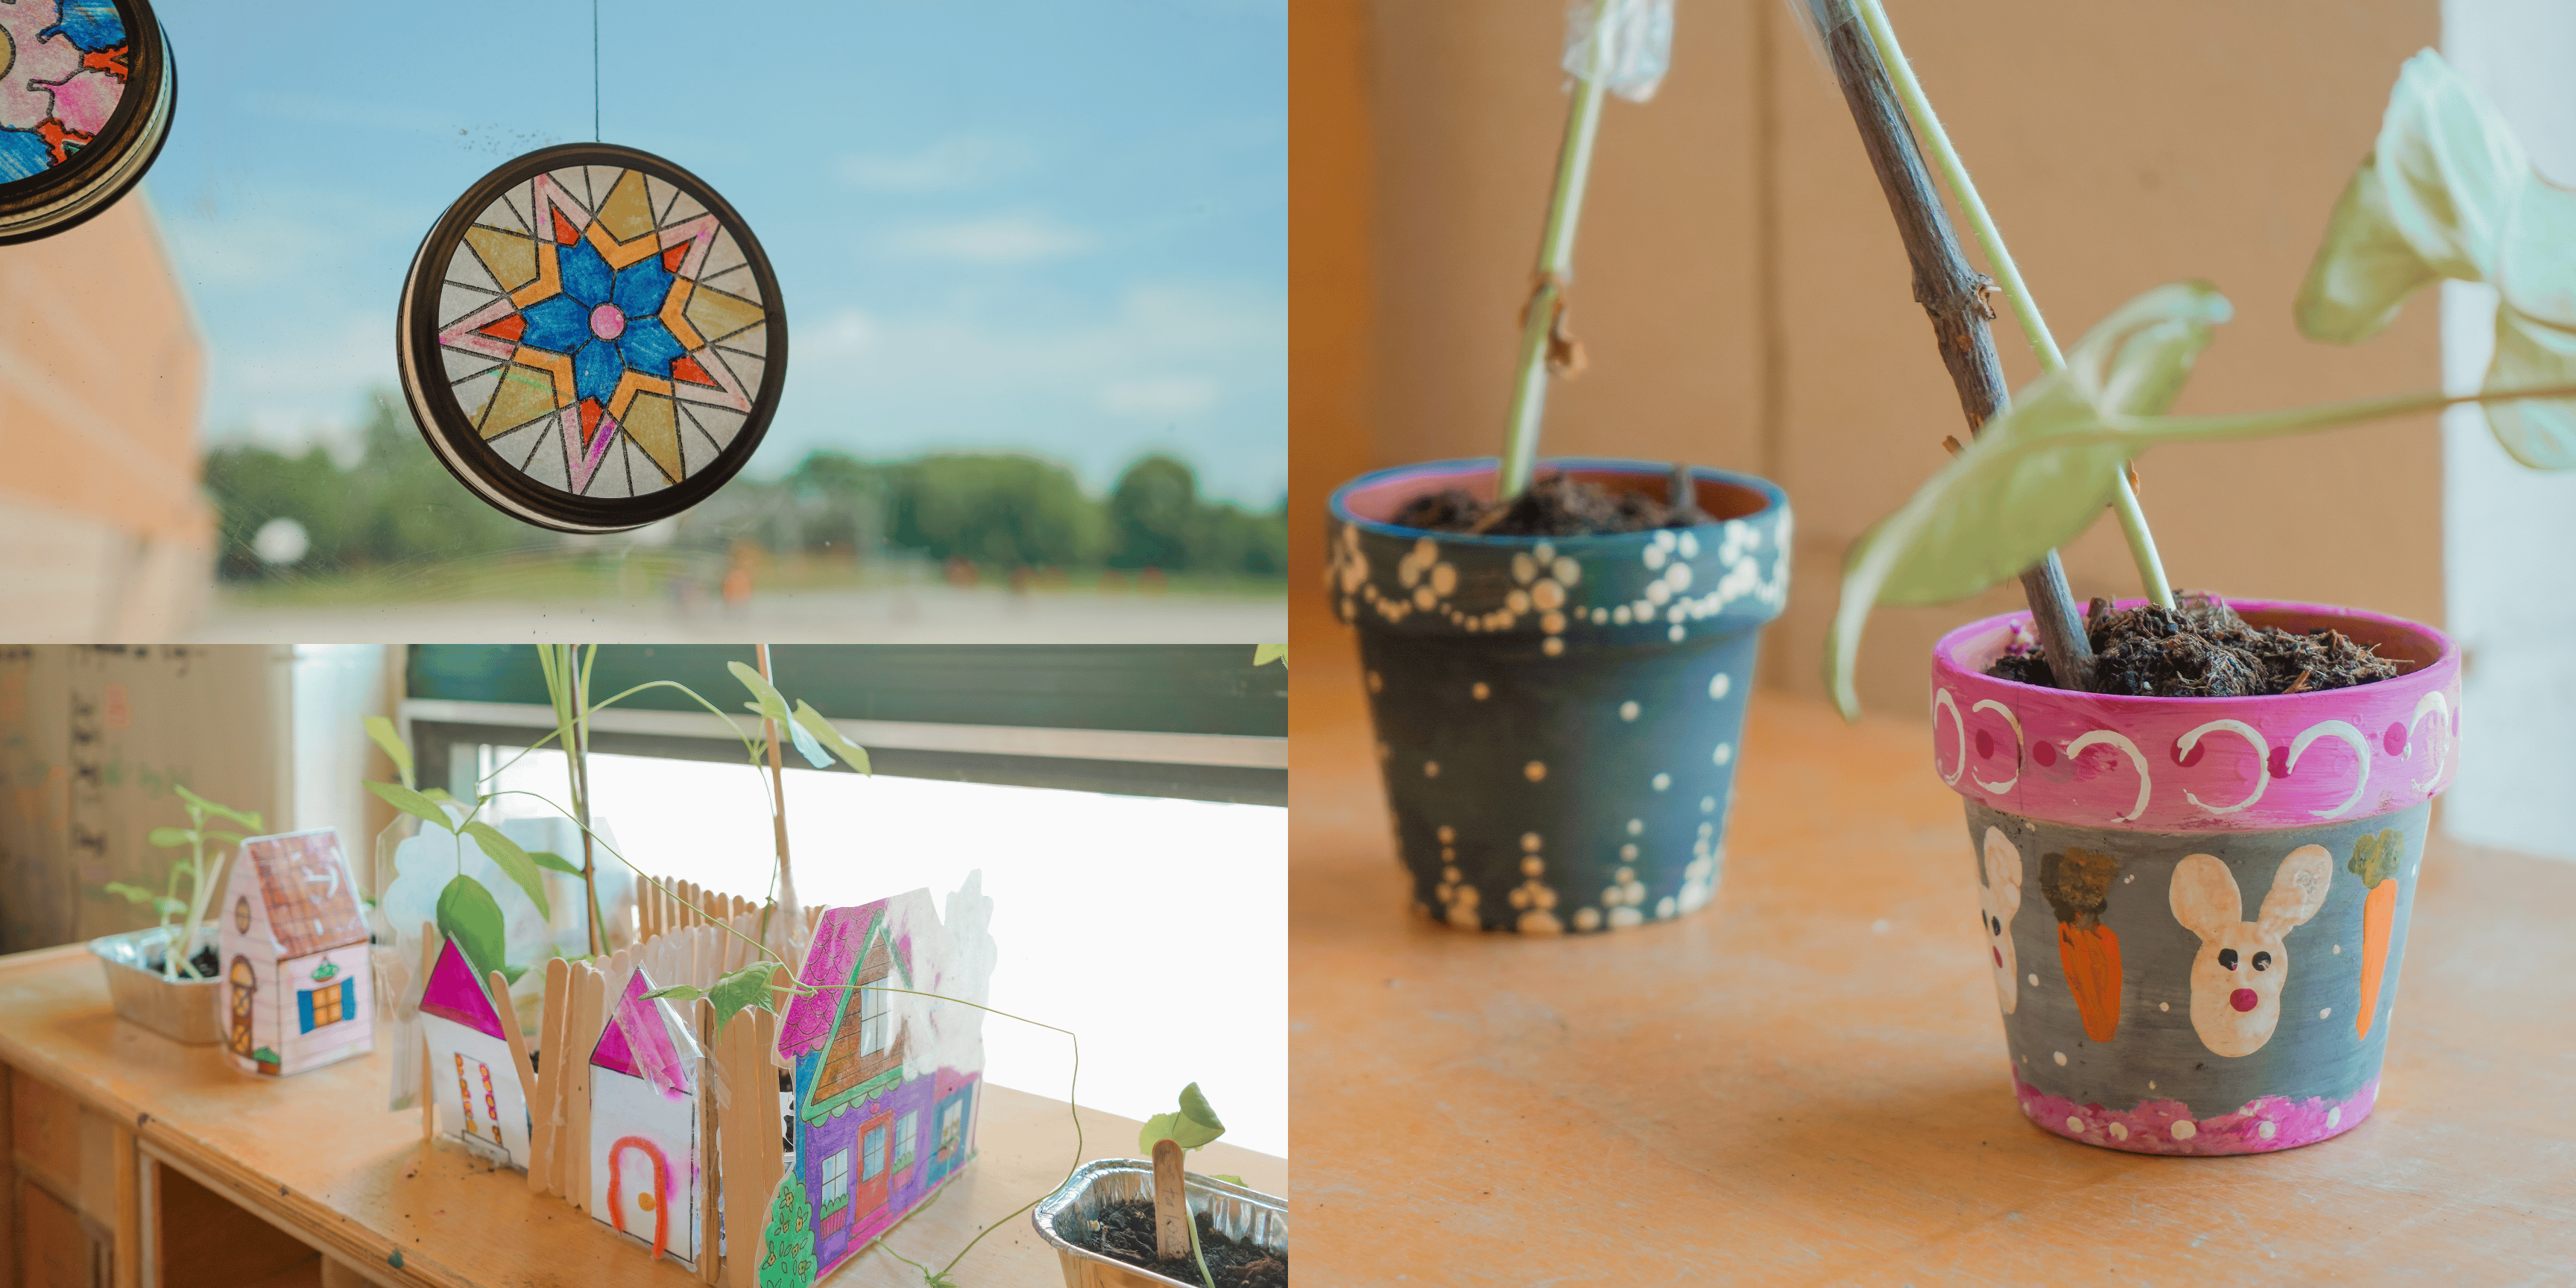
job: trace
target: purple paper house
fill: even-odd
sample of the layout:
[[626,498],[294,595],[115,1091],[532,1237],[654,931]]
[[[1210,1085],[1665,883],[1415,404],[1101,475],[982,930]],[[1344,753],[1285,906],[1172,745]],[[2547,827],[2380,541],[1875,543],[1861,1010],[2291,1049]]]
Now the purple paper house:
[[[969,1009],[923,1000],[917,993],[939,992],[980,1000],[983,990],[976,972],[944,971],[934,957],[959,950],[941,927],[926,890],[889,900],[824,912],[800,977],[822,990],[796,999],[782,1021],[778,1053],[793,1066],[793,1167],[808,1203],[818,1280],[915,1209],[973,1156],[982,1045]],[[979,924],[962,957],[986,952]]]

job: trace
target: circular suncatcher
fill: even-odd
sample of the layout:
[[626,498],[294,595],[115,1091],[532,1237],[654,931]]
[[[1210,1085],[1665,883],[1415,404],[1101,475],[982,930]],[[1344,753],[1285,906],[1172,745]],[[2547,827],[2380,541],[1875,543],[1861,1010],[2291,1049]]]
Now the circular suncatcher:
[[432,228],[409,271],[398,320],[398,361],[407,400],[426,438],[448,468],[487,502],[530,523],[571,532],[623,531],[676,514],[710,494],[743,467],[767,428],[783,383],[788,335],[777,283],[762,249],[734,209],[695,176],[649,153],[610,145],[576,144],[543,149],[508,162],[467,191]]
[[175,101],[176,74],[163,33],[146,0],[0,0],[0,244],[29,241],[71,228],[113,203],[138,183],[165,141]]

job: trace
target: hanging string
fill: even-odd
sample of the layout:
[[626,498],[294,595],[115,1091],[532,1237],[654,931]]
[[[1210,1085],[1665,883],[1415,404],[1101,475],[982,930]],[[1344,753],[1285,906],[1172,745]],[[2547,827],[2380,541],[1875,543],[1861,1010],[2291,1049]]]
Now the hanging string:
[[594,142],[603,142],[604,138],[600,125],[600,46],[599,23],[599,0],[592,0],[593,16],[594,90]]

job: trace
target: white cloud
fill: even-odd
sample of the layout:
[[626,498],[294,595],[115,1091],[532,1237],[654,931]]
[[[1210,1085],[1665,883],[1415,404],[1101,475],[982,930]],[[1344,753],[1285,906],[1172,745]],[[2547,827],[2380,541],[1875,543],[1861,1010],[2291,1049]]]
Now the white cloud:
[[1212,378],[1193,376],[1156,376],[1110,381],[1102,386],[1100,406],[1111,414],[1154,418],[1187,416],[1208,410],[1218,402],[1222,393],[1222,384]]
[[887,248],[897,254],[976,264],[1021,264],[1062,258],[1089,250],[1098,242],[1091,233],[1045,216],[1021,214],[943,223],[917,224],[895,230],[885,239]]
[[833,314],[816,331],[812,340],[799,343],[810,343],[816,351],[826,356],[846,358],[860,356],[875,348],[881,329],[870,315],[856,308],[844,308]]
[[914,193],[958,190],[986,185],[1025,171],[1036,156],[1025,142],[995,136],[970,134],[949,136],[914,151],[899,154],[857,153],[842,155],[834,166],[842,178],[856,186],[878,191]]

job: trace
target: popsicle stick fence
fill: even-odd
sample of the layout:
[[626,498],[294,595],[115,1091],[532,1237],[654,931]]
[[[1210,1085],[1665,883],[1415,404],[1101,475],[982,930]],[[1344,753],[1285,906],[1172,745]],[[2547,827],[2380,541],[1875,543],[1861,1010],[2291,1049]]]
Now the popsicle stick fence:
[[[748,942],[761,938],[759,904],[671,880],[669,895],[648,885],[639,904],[639,942],[600,961],[547,961],[537,1068],[524,1076],[532,1125],[527,1183],[533,1191],[558,1195],[575,1208],[587,1211],[591,1195],[590,1054],[608,1023],[617,989],[638,964],[655,987],[682,985],[711,988],[720,976],[755,960]],[[771,1196],[786,1169],[773,1011],[740,1012],[717,1033],[710,1002],[674,1003],[705,1052],[697,1083],[701,1188],[699,1278],[708,1284],[755,1288],[760,1238]],[[821,911],[804,915],[805,930],[785,953],[791,973],[801,969],[802,945]],[[424,1133],[435,1136],[433,1110],[424,1096]]]

